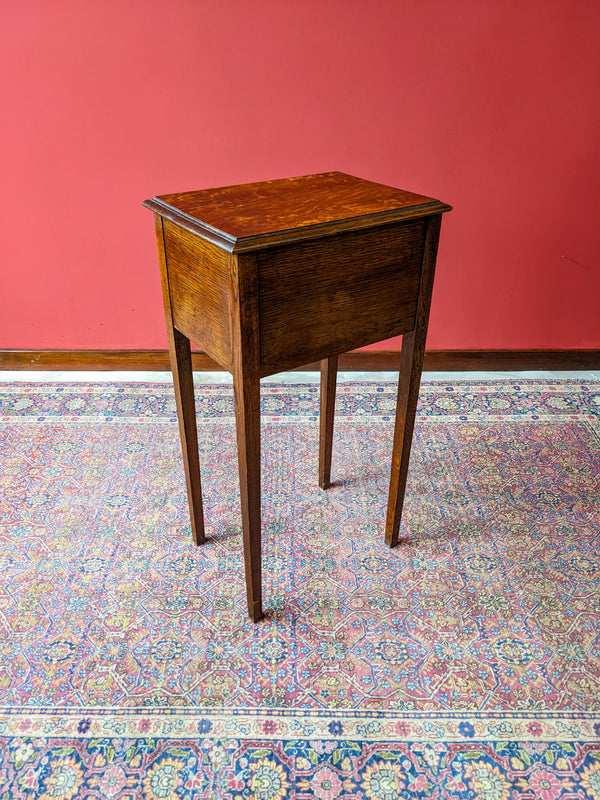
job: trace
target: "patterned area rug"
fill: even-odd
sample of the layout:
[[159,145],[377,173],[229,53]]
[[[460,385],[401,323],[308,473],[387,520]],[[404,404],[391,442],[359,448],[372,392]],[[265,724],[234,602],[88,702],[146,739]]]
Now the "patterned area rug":
[[340,384],[338,391],[331,490],[317,489],[318,386],[268,384],[263,387],[263,547],[266,620],[253,626],[246,616],[232,391],[229,385],[196,388],[208,544],[192,546],[172,387],[161,384],[13,384],[0,387],[0,798],[183,800],[229,798],[233,800],[459,798],[486,800],[600,798],[600,385],[585,381],[467,382],[422,384],[400,546],[391,552],[383,542],[396,387],[391,384]]

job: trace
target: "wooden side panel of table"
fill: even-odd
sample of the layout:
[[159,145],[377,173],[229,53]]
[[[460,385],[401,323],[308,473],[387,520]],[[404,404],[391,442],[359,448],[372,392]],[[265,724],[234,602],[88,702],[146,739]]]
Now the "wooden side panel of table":
[[258,252],[261,376],[265,376],[385,339],[413,329],[414,325],[427,220],[419,219],[362,231],[344,233],[314,241],[276,247]]
[[231,287],[230,277],[232,256],[221,248],[191,233],[167,219],[164,223],[164,241],[169,288],[174,326],[183,333],[223,367],[231,371],[233,364],[233,339],[230,309]]

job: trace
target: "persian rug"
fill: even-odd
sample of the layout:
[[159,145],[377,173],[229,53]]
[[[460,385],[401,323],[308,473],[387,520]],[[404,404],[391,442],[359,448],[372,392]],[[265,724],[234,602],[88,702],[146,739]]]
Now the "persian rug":
[[422,383],[400,543],[392,552],[383,542],[396,385],[345,383],[338,387],[333,455],[333,487],[325,493],[317,487],[318,386],[264,384],[262,391],[264,621],[252,626],[246,615],[232,389],[222,385],[197,386],[199,437],[208,543],[199,549],[192,545],[172,386],[164,384],[0,384],[0,795],[2,799],[219,800],[468,798],[472,800],[600,798],[600,385],[592,381],[509,381]]

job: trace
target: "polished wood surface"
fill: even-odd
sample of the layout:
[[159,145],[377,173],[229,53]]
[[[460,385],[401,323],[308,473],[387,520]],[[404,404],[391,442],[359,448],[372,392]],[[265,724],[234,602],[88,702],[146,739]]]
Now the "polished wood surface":
[[396,221],[448,211],[450,207],[432,198],[357,178],[337,171],[313,175],[159,196],[144,202],[148,208],[233,252],[258,249],[288,242],[297,242],[361,228],[370,228]]
[[233,374],[248,612],[254,623],[262,618],[261,558],[260,378],[319,360],[322,368],[320,441],[318,482],[322,488],[330,487],[336,380],[339,354],[392,336],[404,334],[399,398],[394,441],[386,536],[389,546],[397,544],[426,337],[441,214],[451,208],[436,200],[338,173],[327,173],[264,183],[162,196],[143,203],[155,212],[165,303],[165,312],[175,384],[192,525],[198,543],[203,540],[202,511],[189,346],[190,339]]

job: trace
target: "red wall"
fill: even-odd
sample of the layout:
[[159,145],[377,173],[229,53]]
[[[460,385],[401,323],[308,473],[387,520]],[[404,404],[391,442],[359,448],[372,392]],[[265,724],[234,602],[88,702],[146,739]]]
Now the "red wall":
[[456,207],[444,220],[428,348],[545,348],[600,347],[598,254],[600,247],[600,3],[595,0],[223,0],[5,0],[1,7],[0,46],[1,149],[0,198],[0,348],[161,348],[166,346],[152,218],[140,201],[156,194],[337,169],[437,197]]

